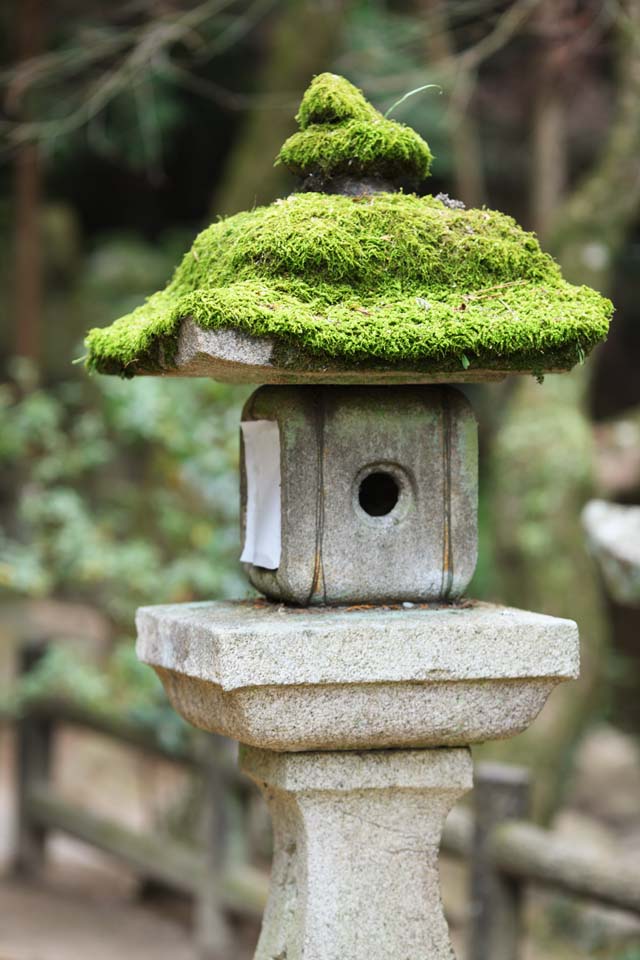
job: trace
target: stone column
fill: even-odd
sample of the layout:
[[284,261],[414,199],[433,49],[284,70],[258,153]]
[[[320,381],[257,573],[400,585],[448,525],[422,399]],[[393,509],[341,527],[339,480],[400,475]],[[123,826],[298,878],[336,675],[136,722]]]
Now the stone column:
[[255,960],[450,960],[453,954],[441,901],[438,868],[438,850],[444,821],[454,802],[472,787],[472,762],[468,749],[384,750],[353,752],[278,753],[258,748],[242,747],[241,768],[258,784],[268,801],[273,821],[275,846],[270,895]]

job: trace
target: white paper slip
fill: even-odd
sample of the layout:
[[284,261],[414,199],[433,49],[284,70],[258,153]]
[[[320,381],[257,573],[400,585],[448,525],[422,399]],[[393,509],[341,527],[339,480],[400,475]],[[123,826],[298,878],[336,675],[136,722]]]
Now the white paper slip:
[[278,422],[270,420],[254,420],[241,423],[244,446],[247,492],[244,548],[240,560],[269,569],[277,569],[280,563],[281,545],[281,503],[280,442]]

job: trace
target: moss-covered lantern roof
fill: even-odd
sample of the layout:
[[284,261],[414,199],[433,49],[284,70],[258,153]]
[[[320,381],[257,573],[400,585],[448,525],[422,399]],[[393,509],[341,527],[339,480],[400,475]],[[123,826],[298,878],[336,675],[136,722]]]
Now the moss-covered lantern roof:
[[428,175],[432,156],[426,143],[411,128],[383,117],[349,81],[329,73],[315,78],[304,96],[297,117],[299,129],[283,146],[277,160],[303,179],[300,191],[270,205],[222,219],[201,232],[164,289],[107,328],[91,330],[87,338],[88,366],[102,373],[200,375],[238,382],[419,382],[497,378],[508,372],[541,373],[569,369],[606,335],[613,305],[594,290],[565,282],[554,259],[542,252],[535,236],[522,230],[511,217],[486,209],[466,209],[445,197],[419,196],[408,191]]

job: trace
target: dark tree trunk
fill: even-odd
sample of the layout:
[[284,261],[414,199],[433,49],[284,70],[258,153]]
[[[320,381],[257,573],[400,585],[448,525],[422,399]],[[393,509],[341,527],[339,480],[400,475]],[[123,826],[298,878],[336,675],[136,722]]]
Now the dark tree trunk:
[[599,159],[593,168],[557,211],[550,237],[551,246],[569,279],[588,284],[606,294],[610,288],[613,262],[637,218],[640,201],[640,177],[638,173],[638,157],[640,153],[640,34],[640,0],[626,0],[618,16],[619,51],[618,62],[618,95],[613,123]]
[[[40,331],[43,295],[42,258],[42,247],[40,225],[40,208],[42,185],[42,166],[39,146],[33,142],[19,145],[16,151],[14,167],[15,185],[15,328],[14,349],[17,354],[38,361],[40,353]],[[44,44],[44,29],[42,0],[22,0],[16,6],[16,27],[18,60],[28,60],[42,52]],[[22,115],[28,114],[28,106],[22,105]]]
[[534,21],[534,28],[539,37],[534,63],[531,193],[531,212],[534,229],[543,240],[548,234],[557,212],[564,198],[567,184],[566,94],[567,72],[570,67],[567,56],[566,23],[572,4],[566,0],[546,0],[539,9]]

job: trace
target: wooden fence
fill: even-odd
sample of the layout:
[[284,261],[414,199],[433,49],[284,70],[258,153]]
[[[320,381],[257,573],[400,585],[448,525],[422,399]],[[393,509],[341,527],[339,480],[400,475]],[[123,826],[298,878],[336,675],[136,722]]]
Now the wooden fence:
[[[230,910],[259,917],[267,900],[268,877],[244,861],[231,860],[225,847],[227,798],[231,791],[247,797],[253,788],[223,756],[220,738],[204,736],[193,749],[170,748],[130,723],[100,717],[61,702],[50,701],[31,706],[16,720],[18,769],[17,773],[19,818],[16,869],[24,874],[36,871],[42,860],[47,832],[60,830],[116,857],[144,877],[159,881],[195,897],[195,932],[201,957],[207,960],[232,960],[233,948],[227,917]],[[520,951],[524,892],[531,883],[640,915],[640,871],[622,867],[619,861],[582,850],[527,820],[530,786],[527,772],[521,768],[496,764],[481,764],[476,767],[472,807],[459,806],[449,815],[442,840],[442,853],[467,860],[470,868],[470,915],[467,960],[517,960]],[[83,727],[187,767],[203,780],[199,851],[166,836],[145,836],[74,806],[57,796],[50,779],[52,748],[57,729],[64,724]],[[30,646],[22,653],[22,669],[29,669],[36,655]]]

